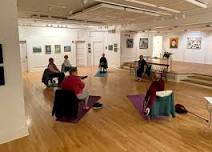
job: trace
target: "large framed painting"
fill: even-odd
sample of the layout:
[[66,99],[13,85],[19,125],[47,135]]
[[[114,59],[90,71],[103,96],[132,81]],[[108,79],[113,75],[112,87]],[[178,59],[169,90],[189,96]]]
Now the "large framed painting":
[[0,64],[3,64],[3,51],[2,44],[0,44]]
[[64,46],[64,52],[71,52],[71,46]]
[[45,53],[47,54],[51,54],[51,45],[46,45],[45,48]]
[[2,67],[0,67],[0,86],[3,85],[5,85],[5,81],[4,72],[4,68]]
[[170,42],[170,48],[174,48],[172,49],[177,48],[178,48],[179,38],[177,37],[173,38],[170,38],[169,42],[170,40],[169,44]]
[[201,44],[202,38],[200,37],[188,37],[187,40],[187,48],[190,49],[201,49]]
[[42,51],[42,50],[41,46],[35,46],[37,47],[33,47],[33,53],[41,53]]
[[148,49],[148,38],[140,38],[139,44],[139,48],[142,49]]
[[61,45],[55,45],[55,53],[57,54],[61,53]]
[[134,42],[134,40],[129,38],[126,40],[126,47],[129,48],[133,48]]

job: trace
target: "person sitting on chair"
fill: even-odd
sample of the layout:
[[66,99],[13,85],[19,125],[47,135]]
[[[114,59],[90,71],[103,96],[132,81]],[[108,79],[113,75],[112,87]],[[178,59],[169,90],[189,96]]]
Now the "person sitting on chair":
[[140,55],[138,63],[137,72],[136,70],[137,74],[137,77],[138,81],[141,81],[143,76],[145,73],[147,66],[147,62],[144,60],[143,55]]
[[64,57],[64,61],[62,65],[62,70],[63,72],[67,72],[72,68],[72,64],[71,66],[70,62],[68,58],[68,55],[65,55]]
[[54,59],[53,58],[49,58],[48,71],[49,69],[49,76],[52,78],[56,77],[57,79],[58,77],[58,86],[60,86],[60,85],[63,80],[65,76],[64,73],[60,72],[56,65],[54,63]]
[[162,79],[160,74],[158,73],[153,73],[152,79],[153,79],[151,84],[146,94],[145,99],[144,107],[144,111],[146,115],[149,115],[151,107],[152,107],[156,100],[156,92],[159,91],[164,91],[165,87],[164,81]]
[[[88,103],[89,96],[89,92],[84,89],[85,87],[84,81],[83,83],[81,80],[79,75],[78,77],[78,72],[77,67],[72,67],[69,72],[70,74],[70,75],[66,77],[62,83],[62,89],[72,91],[74,92],[79,100],[83,100],[85,101],[85,105],[84,109],[87,110],[89,109],[87,102]],[[96,103],[95,106],[96,110],[98,108],[102,108],[102,104],[98,103]]]
[[100,71],[100,73],[106,73],[107,71],[108,65],[107,60],[104,53],[103,53],[101,58],[100,59],[99,65]]

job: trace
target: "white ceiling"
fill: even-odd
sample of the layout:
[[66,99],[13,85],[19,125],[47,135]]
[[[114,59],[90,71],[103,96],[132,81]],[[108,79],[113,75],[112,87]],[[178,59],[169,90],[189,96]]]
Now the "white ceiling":
[[[74,20],[81,21],[85,22],[86,21],[93,23],[99,23],[107,25],[122,25],[122,27],[129,27],[125,30],[138,30],[153,29],[162,30],[154,27],[162,26],[162,27],[171,29],[171,27],[176,26],[181,26],[183,27],[187,24],[192,24],[196,22],[199,24],[207,24],[212,23],[212,0],[207,0],[203,1],[208,4],[208,8],[204,9],[190,3],[185,0],[136,0],[137,2],[141,1],[142,2],[149,3],[155,7],[133,2],[129,2],[128,0],[102,0],[104,3],[94,0],[18,0],[18,9],[20,18],[33,18],[54,19],[70,21]],[[164,7],[172,10],[179,11],[178,13],[168,10],[162,9],[160,7],[164,8]],[[145,13],[147,12],[151,12],[151,14]]]

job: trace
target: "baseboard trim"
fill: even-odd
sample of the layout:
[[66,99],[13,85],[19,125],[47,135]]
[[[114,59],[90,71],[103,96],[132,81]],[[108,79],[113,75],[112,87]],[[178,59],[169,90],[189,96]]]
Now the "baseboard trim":
[[3,144],[17,139],[28,136],[29,134],[28,129],[27,127],[23,127],[23,128],[18,129],[11,132],[12,131],[8,131],[0,133],[0,144]]

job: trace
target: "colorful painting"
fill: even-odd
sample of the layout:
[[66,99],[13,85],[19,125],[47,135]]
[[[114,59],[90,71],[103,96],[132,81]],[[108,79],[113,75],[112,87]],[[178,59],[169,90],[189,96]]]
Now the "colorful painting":
[[51,45],[46,45],[45,48],[45,53],[47,54],[51,54]]
[[61,45],[55,45],[55,53],[57,54],[61,53]]
[[33,53],[41,53],[42,51],[42,50],[41,46],[35,46],[37,47],[33,47]]
[[0,64],[3,64],[3,53],[2,44],[0,44]]
[[71,46],[64,46],[64,52],[71,52]]
[[187,40],[187,48],[190,49],[201,49],[201,42],[202,38],[200,37],[188,37]]
[[148,49],[148,38],[140,38],[139,44],[139,48],[142,49]]
[[175,37],[176,38],[170,38],[170,43],[169,41],[170,45],[170,48],[178,48],[179,38]]
[[133,48],[134,40],[132,39],[127,39],[126,42],[126,47],[129,48]]

